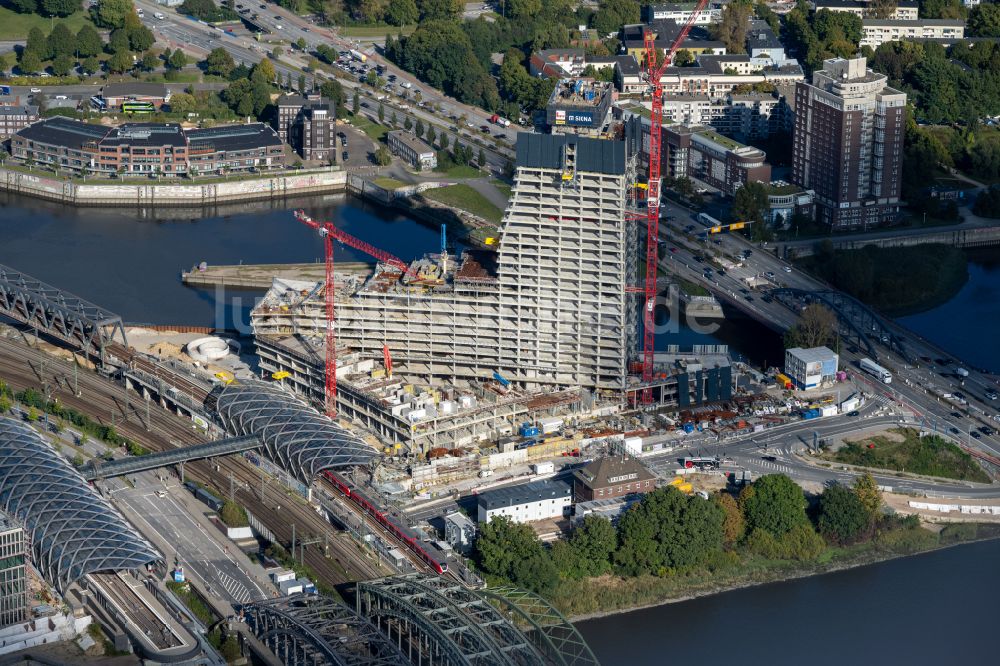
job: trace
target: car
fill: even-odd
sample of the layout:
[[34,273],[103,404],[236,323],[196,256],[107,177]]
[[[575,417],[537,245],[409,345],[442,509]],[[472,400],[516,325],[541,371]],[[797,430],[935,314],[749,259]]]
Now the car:
[[957,435],[962,433],[961,432],[961,431],[954,427],[950,427],[948,431],[949,433]]
[[934,360],[930,357],[926,356],[920,356],[920,359],[926,363],[932,363],[933,361]]
[[774,273],[770,271],[764,274],[768,278],[773,280],[776,277]]
[[766,294],[761,297],[762,301],[766,303],[770,303],[774,302],[774,298],[769,295]]
[[974,430],[970,432],[970,436],[976,439],[981,439],[982,436],[980,432]]
[[761,456],[761,459],[765,461],[772,462],[776,462],[777,458],[775,456],[771,455],[763,455],[765,456]]
[[341,138],[341,145],[346,148],[348,144],[347,143],[347,136],[342,134],[340,138]]
[[743,298],[748,302],[753,302],[754,298],[750,295],[747,295]]
[[848,413],[849,418],[850,417],[856,417],[860,415],[859,411],[855,410]]
[[267,5],[265,4],[260,4],[259,7],[261,9],[267,9]]
[[302,30],[302,32],[306,33],[310,32],[308,28],[303,27]]
[[726,275],[726,271],[727,270],[719,268],[717,272],[718,272],[718,275],[722,276]]
[[1000,396],[996,391],[990,390],[985,393],[986,398],[990,400],[997,400]]
[[274,15],[273,19],[274,18],[276,20],[282,20],[282,17],[278,15]]
[[69,98],[65,95],[57,95],[53,98],[56,100],[66,100]]
[[31,89],[30,87],[30,92],[34,94],[41,93],[43,89],[36,87],[32,87]]
[[983,426],[978,429],[982,434],[987,436],[991,436],[995,434],[995,430],[988,426]]
[[491,128],[487,125],[483,125],[481,126],[480,127],[480,131],[484,133],[489,134]]
[[967,400],[963,393],[957,391],[953,393],[954,397],[959,400],[963,401]]
[[676,247],[670,247],[669,249],[671,253],[675,253],[678,252],[678,248]]
[[784,266],[783,269],[786,273],[790,273],[792,272],[792,268],[789,266]]
[[342,161],[346,161],[345,162],[349,159],[349,154],[346,150],[342,152]]
[[958,419],[962,418],[963,415],[956,411],[954,411],[950,413],[950,417]]

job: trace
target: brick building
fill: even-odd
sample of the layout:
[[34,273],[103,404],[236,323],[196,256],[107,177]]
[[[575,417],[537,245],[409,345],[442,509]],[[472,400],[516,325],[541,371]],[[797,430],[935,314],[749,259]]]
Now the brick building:
[[282,95],[277,101],[276,128],[278,135],[283,142],[288,143],[303,159],[335,162],[337,153],[336,136],[336,115],[335,104],[331,101],[315,96]]
[[698,180],[731,196],[746,182],[769,182],[771,178],[771,166],[767,163],[764,151],[738,142],[723,136],[703,126],[674,125],[663,128],[665,164],[664,173],[673,178],[689,177]]
[[575,470],[573,476],[573,493],[575,502],[582,502],[619,497],[633,494],[650,492],[655,489],[655,476],[635,458],[626,454],[621,454],[600,458],[579,469]]
[[254,172],[282,169],[285,163],[284,147],[276,132],[269,126],[259,123],[213,127],[207,129],[185,130],[175,123],[130,123],[114,127],[89,124],[64,117],[58,116],[44,119],[20,130],[11,139],[11,154],[14,159],[69,171],[111,175],[116,173],[160,175]]
[[39,116],[38,107],[24,104],[6,104],[0,99],[0,139],[6,139],[25,127],[38,120]]
[[888,86],[886,77],[866,68],[866,58],[825,60],[823,70],[814,72],[812,82],[800,82],[796,87],[795,118],[793,141],[793,182],[814,191],[818,220],[836,229],[862,228],[896,220],[900,207],[901,167],[907,95]]

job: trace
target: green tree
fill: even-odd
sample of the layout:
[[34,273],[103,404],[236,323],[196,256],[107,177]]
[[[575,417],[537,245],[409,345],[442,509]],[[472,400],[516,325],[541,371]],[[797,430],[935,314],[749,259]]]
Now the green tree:
[[415,124],[415,133],[417,137],[423,137],[425,129],[425,127],[421,119],[418,117]]
[[46,16],[68,16],[80,11],[80,0],[41,0],[41,5],[42,13]]
[[151,30],[142,25],[137,26],[139,27],[128,28],[127,31],[129,46],[132,51],[141,52],[148,51],[155,44],[155,38]]
[[779,538],[795,526],[808,522],[805,511],[806,501],[801,488],[785,475],[765,475],[741,492],[739,502],[745,518],[748,530],[762,529]]
[[63,22],[58,22],[53,28],[47,39],[48,49],[48,54],[52,57],[57,57],[62,55],[69,56],[75,55],[76,51],[75,36]]
[[37,0],[9,0],[9,7],[18,13],[25,14],[33,14],[38,12],[38,7]]
[[442,132],[439,138],[439,145],[442,150],[447,150],[449,143],[449,138],[446,133]]
[[481,525],[475,545],[475,557],[482,570],[488,574],[511,581],[515,580],[515,566],[541,552],[543,547],[537,536],[530,526],[522,523],[515,523],[506,516],[493,517],[489,522]]
[[43,68],[42,62],[35,52],[26,49],[22,51],[20,61],[20,70],[22,74],[30,75],[40,73]]
[[379,146],[374,153],[375,162],[380,166],[388,166],[392,160],[391,154],[387,147],[383,146]]
[[296,40],[295,45],[297,49],[304,52],[308,49],[308,45],[306,41],[302,36]]
[[187,57],[181,49],[177,48],[173,53],[171,53],[167,59],[167,65],[169,69],[176,71],[182,70],[188,63]]
[[111,32],[107,48],[108,52],[113,54],[122,53],[127,53],[130,49],[127,32],[123,29],[116,29]]
[[605,518],[593,515],[587,515],[583,522],[573,533],[569,543],[576,555],[576,564],[580,575],[587,577],[592,576],[599,576],[610,572],[612,568],[611,561],[617,546],[617,532],[610,522]]
[[352,112],[356,117],[360,111],[360,98],[359,94],[356,89],[353,96],[352,105]]
[[276,80],[276,72],[273,64],[269,60],[265,59],[255,64],[251,73],[251,77],[265,83],[270,84]]
[[797,347],[810,348],[820,346],[836,346],[838,326],[837,318],[833,311],[820,303],[814,303],[805,307],[800,313],[798,322],[786,332],[784,340],[787,348]]
[[822,538],[813,528],[810,523],[807,522],[793,526],[780,540],[782,555],[787,559],[802,561],[810,561],[816,559],[825,549],[825,544]]
[[477,164],[481,169],[485,167],[487,163],[485,154],[484,149],[480,147],[477,158]]
[[376,70],[372,69],[367,72],[365,80],[366,84],[374,88],[378,86],[379,78]]
[[306,77],[304,73],[299,75],[297,83],[297,89],[301,95],[307,93],[307,84]]
[[462,10],[463,6],[462,0],[421,0],[416,3],[419,9],[421,22],[425,22],[435,20],[443,20],[456,19]]
[[14,62],[15,54],[11,52],[0,54],[0,76],[4,76],[11,71]]
[[742,540],[745,534],[746,528],[746,522],[742,512],[735,498],[731,494],[724,492],[715,495],[713,499],[724,513],[723,530],[723,542],[728,548]]
[[88,74],[94,74],[101,71],[101,62],[96,56],[90,56],[81,61],[81,66],[84,72]]
[[898,6],[898,0],[873,0],[868,6],[866,12],[866,16],[870,18],[881,19],[890,19]]
[[0,414],[4,414],[8,413],[11,409],[12,405],[10,399],[6,395],[0,394]]
[[78,452],[72,457],[71,464],[75,467],[79,468],[84,465],[85,461],[82,455]]
[[749,22],[752,12],[752,7],[746,2],[730,2],[724,6],[721,15],[720,22],[713,27],[714,37],[725,44],[727,53],[734,54],[741,54],[746,52],[746,38],[749,27]]
[[409,131],[413,128],[413,124],[411,119],[409,115],[404,118],[404,125],[403,125],[405,130]]
[[232,70],[236,67],[236,63],[230,53],[223,48],[219,47],[214,49],[209,53],[204,62],[206,74],[216,75],[224,77],[228,77]]
[[541,0],[505,0],[507,17],[514,19],[524,19],[529,20],[533,19],[541,12],[543,4]]
[[270,57],[275,60],[279,60],[284,54],[284,49],[280,46],[275,46],[270,53]]
[[36,27],[30,28],[22,54],[23,55],[29,52],[36,56],[42,61],[50,59],[51,55],[47,38],[40,28]]
[[30,406],[26,415],[27,420],[31,422],[37,422],[39,418],[39,413],[35,406]]
[[433,125],[428,125],[425,136],[424,137],[427,143],[433,147],[437,137],[437,135],[434,129]]
[[343,117],[345,109],[346,97],[343,88],[339,82],[335,81],[326,81],[321,85],[320,90],[322,97],[332,101],[335,105],[338,117]]
[[181,92],[172,94],[170,100],[170,111],[187,115],[186,114],[194,112],[198,109],[198,105],[197,101],[193,95]]
[[384,105],[380,102],[378,107],[377,114],[378,119],[380,123],[384,123],[385,113]]
[[679,67],[685,67],[694,65],[696,62],[694,57],[691,51],[687,49],[681,49],[675,54],[674,58],[673,65]]
[[765,223],[769,211],[768,196],[768,187],[763,183],[754,181],[746,183],[736,191],[731,211],[735,219],[741,221],[752,222],[756,225],[761,225]]
[[102,51],[104,45],[100,35],[94,27],[88,23],[83,25],[77,33],[75,41],[77,54],[81,57],[85,58],[99,55]]
[[873,524],[878,518],[880,514],[882,502],[882,497],[876,481],[870,473],[866,473],[856,479],[853,488],[856,495],[863,508],[867,518],[868,524]]
[[238,640],[235,633],[229,633],[221,647],[221,653],[224,659],[229,663],[233,663],[243,656]]
[[970,9],[967,24],[968,36],[972,37],[987,38],[996,38],[1000,37],[1000,5],[989,3],[980,3],[979,5]]
[[827,487],[820,497],[818,526],[821,534],[829,541],[840,544],[848,544],[854,542],[862,533],[869,523],[867,514],[857,494],[847,487],[840,484],[834,484]]
[[53,60],[52,67],[53,74],[60,77],[69,75],[74,68],[75,62],[69,55],[60,55]]
[[98,0],[98,5],[94,13],[95,21],[98,26],[108,28],[119,28],[124,27],[127,15],[134,13],[134,8],[132,0]]
[[221,519],[228,527],[245,527],[249,525],[248,517],[244,508],[235,502],[227,499],[223,504],[220,514]]
[[415,23],[419,17],[419,12],[415,0],[389,0],[385,13],[385,19],[388,24],[400,26]]
[[634,24],[639,22],[641,18],[640,4],[632,0],[604,0],[599,5],[598,9],[591,18],[591,27],[597,30],[601,37],[618,32],[623,24]]

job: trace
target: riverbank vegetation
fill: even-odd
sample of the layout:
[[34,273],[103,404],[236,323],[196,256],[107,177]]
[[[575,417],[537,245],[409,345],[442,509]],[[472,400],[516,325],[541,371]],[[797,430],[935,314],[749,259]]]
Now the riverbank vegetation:
[[868,437],[863,440],[848,443],[837,450],[823,454],[825,460],[869,468],[891,470],[923,475],[986,483],[990,483],[990,478],[970,455],[955,444],[937,435],[921,436],[918,431],[910,428],[899,428],[891,431],[892,435]]
[[[866,474],[852,487],[833,485],[809,501],[800,487],[784,475],[767,475],[737,493],[723,490],[707,499],[686,495],[672,487],[656,489],[626,511],[615,525],[603,517],[589,516],[567,538],[545,546],[530,527],[501,518],[482,526],[476,547],[476,563],[491,583],[513,584],[532,590],[551,600],[564,613],[575,616],[604,613],[670,601],[747,585],[805,575],[931,549],[945,542],[945,538],[921,527],[916,517],[902,518],[881,513],[881,497],[874,479]],[[977,537],[967,531],[948,535],[948,543]]]
[[968,277],[967,259],[961,249],[942,244],[926,244],[903,247],[886,247],[868,246],[854,250],[835,250],[831,242],[822,240],[817,246],[814,254],[797,262],[801,267],[849,294],[891,316],[895,316],[922,311],[948,301],[962,288]]

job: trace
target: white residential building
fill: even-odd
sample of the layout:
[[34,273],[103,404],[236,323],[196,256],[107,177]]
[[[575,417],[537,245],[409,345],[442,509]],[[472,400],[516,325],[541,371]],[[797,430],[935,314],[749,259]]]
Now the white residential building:
[[925,19],[905,21],[886,19],[864,19],[862,23],[863,35],[859,46],[868,46],[874,49],[886,42],[919,39],[929,39],[955,41],[959,41],[965,38],[965,21],[960,19]]
[[[814,4],[816,11],[827,10],[833,12],[839,12],[850,13],[862,18],[871,17],[871,3],[858,0],[815,0]],[[914,21],[918,19],[918,2],[914,0],[898,0],[896,7],[891,15],[887,19]]]
[[566,516],[572,503],[572,487],[566,482],[549,480],[499,488],[480,493],[478,497],[478,522],[487,524],[493,517],[502,516],[509,517],[513,522],[524,523]]

